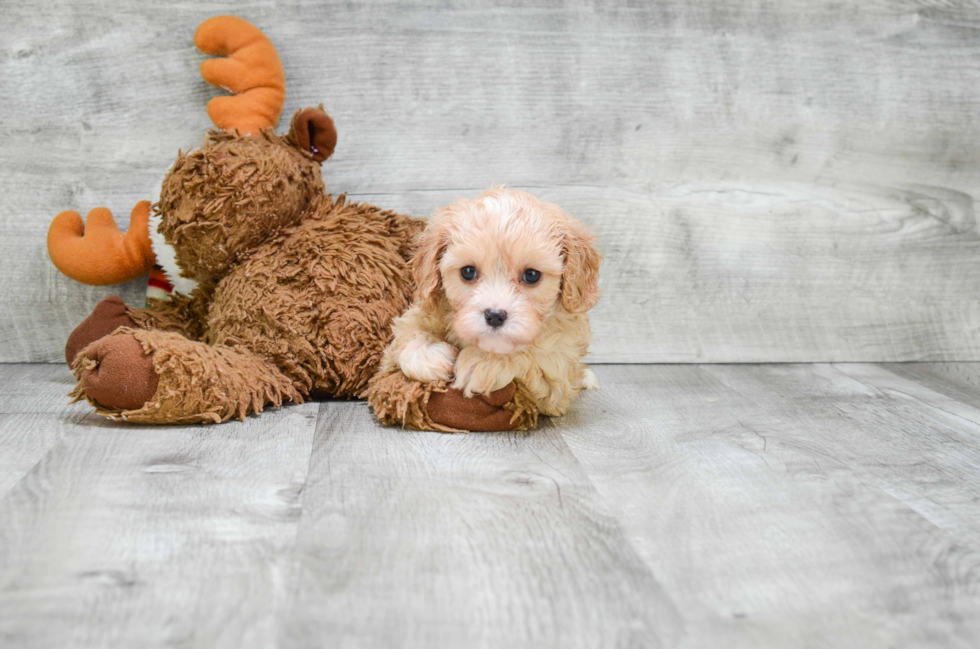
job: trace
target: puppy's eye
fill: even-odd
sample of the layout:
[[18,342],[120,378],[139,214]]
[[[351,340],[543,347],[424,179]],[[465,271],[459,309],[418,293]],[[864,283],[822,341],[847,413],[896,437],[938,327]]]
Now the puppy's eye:
[[539,281],[541,277],[540,271],[533,269],[526,269],[523,274],[522,278],[525,283],[533,285]]
[[461,269],[461,274],[462,278],[466,281],[471,281],[475,279],[478,275],[477,269],[472,266],[466,266]]

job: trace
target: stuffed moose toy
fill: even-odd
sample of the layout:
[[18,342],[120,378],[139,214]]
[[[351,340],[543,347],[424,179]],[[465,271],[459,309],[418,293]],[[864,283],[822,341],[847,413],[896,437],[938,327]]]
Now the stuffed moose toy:
[[391,321],[408,307],[413,285],[408,259],[424,221],[326,194],[319,165],[333,153],[337,137],[332,119],[319,107],[297,111],[285,137],[273,132],[285,99],[285,75],[274,46],[260,30],[238,17],[219,16],[200,24],[194,42],[202,52],[220,56],[201,63],[203,79],[235,94],[211,99],[207,112],[218,129],[209,132],[202,147],[179,156],[163,181],[158,203],[140,202],[132,211],[129,230],[121,234],[107,208],[92,209],[85,224],[77,212],[62,212],[52,222],[48,237],[49,255],[59,270],[75,280],[100,286],[137,279],[158,263],[175,290],[168,299],[148,299],[148,308],[130,308],[117,297],[105,298],[67,340],[66,358],[78,383],[71,396],[88,401],[100,415],[137,423],[222,422],[290,401],[300,403],[311,396],[368,397],[383,422],[430,430],[503,430],[535,426],[534,401],[516,384],[495,393],[467,398],[443,384],[418,384],[397,373],[374,377],[391,334]]

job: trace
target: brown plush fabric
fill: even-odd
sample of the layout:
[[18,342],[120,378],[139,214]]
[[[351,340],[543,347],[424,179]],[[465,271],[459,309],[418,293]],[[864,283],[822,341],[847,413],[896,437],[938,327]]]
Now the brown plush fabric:
[[[98,414],[137,423],[180,423],[219,422],[234,417],[242,419],[249,414],[262,411],[267,404],[278,406],[285,401],[303,402],[303,397],[291,381],[269,362],[245,350],[190,341],[178,334],[170,332],[122,329],[80,352],[72,369],[79,382],[72,395],[76,400],[85,398],[95,407]],[[134,339],[151,362],[158,381],[155,391],[140,403],[135,399],[123,406],[115,396],[101,399],[93,393],[89,378],[94,369],[104,376],[111,371],[118,374],[135,376],[136,369],[125,367],[102,368],[99,358],[95,357],[98,345],[119,337]]]
[[538,411],[535,399],[523,385],[516,383],[488,395],[476,395],[471,398],[464,397],[460,391],[448,387],[447,382],[422,383],[409,379],[397,370],[379,371],[372,379],[365,396],[377,416],[383,423],[415,429],[450,433],[474,431],[482,432],[533,429],[537,424]]
[[512,430],[518,426],[511,412],[502,407],[513,398],[516,390],[513,384],[504,388],[486,395],[476,395],[472,398],[465,397],[462,391],[454,388],[432,394],[428,403],[428,412],[433,421],[451,427],[480,432]]
[[360,396],[372,376],[391,337],[391,320],[406,309],[412,284],[406,262],[409,242],[422,226],[421,221],[371,206],[325,196],[316,203],[309,217],[255,251],[218,284],[208,314],[205,341],[218,345],[242,345],[274,362],[306,393],[314,391],[341,396]]
[[80,373],[76,397],[86,396],[101,414],[143,423],[220,421],[260,411],[266,403],[280,404],[285,400],[301,401],[312,392],[342,396],[361,396],[391,336],[391,320],[407,308],[412,285],[406,261],[412,240],[424,222],[371,206],[325,196],[315,198],[301,222],[284,230],[253,250],[220,281],[199,286],[191,296],[176,296],[173,302],[152,301],[148,308],[128,311],[140,330],[134,334],[151,356],[161,382],[156,394],[142,407],[117,408],[114,398],[94,395]]
[[131,410],[140,408],[154,396],[158,386],[158,379],[151,357],[146,353],[138,340],[130,333],[133,329],[122,329],[118,335],[105,336],[85,348],[73,367],[88,397],[108,408],[122,410]]
[[202,147],[189,153],[181,153],[163,182],[160,200],[153,208],[161,220],[161,230],[167,243],[174,246],[179,264],[187,276],[200,280],[218,280],[253,249],[304,217],[314,199],[325,193],[319,167],[316,162],[270,130],[265,130],[255,137],[243,137],[223,132],[210,131]]
[[318,109],[309,108],[299,111],[293,116],[289,133],[286,138],[300,150],[308,152],[313,160],[321,163],[333,154],[337,141],[337,133],[332,118],[324,112],[321,105]]
[[[148,308],[128,310],[129,325],[145,330],[134,334],[151,357],[160,381],[156,394],[140,407],[107,394],[77,373],[80,382],[75,394],[98,404],[99,413],[149,423],[223,420],[261,410],[264,404],[301,399],[313,392],[338,396],[361,396],[391,336],[391,320],[407,308],[412,286],[407,262],[412,242],[425,223],[399,214],[325,195],[318,165],[309,153],[267,130],[254,138],[212,131],[201,149],[180,155],[163,184],[160,202],[154,208],[160,217],[160,231],[174,247],[177,260],[186,275],[204,282],[189,296],[175,295],[172,302],[151,300]],[[318,109],[310,109],[306,121],[316,121]],[[119,367],[113,364],[98,371],[100,375]],[[89,371],[97,360],[86,356]]]
[[79,351],[120,327],[137,327],[128,314],[124,301],[119,296],[111,296],[102,300],[88,317],[74,329],[67,342],[65,352],[67,364],[71,367]]
[[196,288],[190,296],[176,293],[168,301],[152,298],[148,299],[148,308],[130,308],[126,311],[135,323],[132,328],[155,329],[180,333],[191,340],[201,340],[204,335],[204,328],[209,306],[214,290],[214,283],[206,282]]

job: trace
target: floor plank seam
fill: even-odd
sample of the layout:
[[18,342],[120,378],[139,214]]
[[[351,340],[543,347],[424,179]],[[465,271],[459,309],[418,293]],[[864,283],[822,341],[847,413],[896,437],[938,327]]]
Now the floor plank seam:
[[19,487],[23,481],[27,479],[55,450],[64,445],[68,438],[73,435],[76,429],[93,414],[91,413],[82,413],[68,431],[63,434],[57,442],[47,449],[41,457],[28,469],[22,474],[14,484],[2,494],[0,494],[0,500],[2,500]]
[[[969,425],[980,433],[980,416],[976,421],[945,409],[934,403],[930,403],[915,395],[895,389],[893,391],[915,401],[921,405],[944,413]],[[886,372],[898,379],[915,383],[921,388],[929,391],[943,398],[948,399],[980,413],[979,409],[950,395],[938,391],[926,385],[919,383],[895,373],[880,364],[876,363],[873,366]],[[885,389],[867,383],[862,379],[854,376],[838,368],[837,364],[833,364],[834,369],[842,372],[845,376],[862,384],[869,388],[880,392]]]

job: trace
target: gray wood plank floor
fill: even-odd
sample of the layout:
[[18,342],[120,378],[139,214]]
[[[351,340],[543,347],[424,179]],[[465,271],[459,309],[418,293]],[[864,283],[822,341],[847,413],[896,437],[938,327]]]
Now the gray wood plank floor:
[[242,422],[210,427],[132,427],[102,421],[81,405],[66,406],[69,374],[59,365],[0,365],[0,647],[846,647],[976,647],[980,640],[980,366],[963,363],[889,364],[597,366],[603,390],[583,395],[570,414],[531,433],[443,435],[379,428],[362,402],[333,401],[281,408]]

